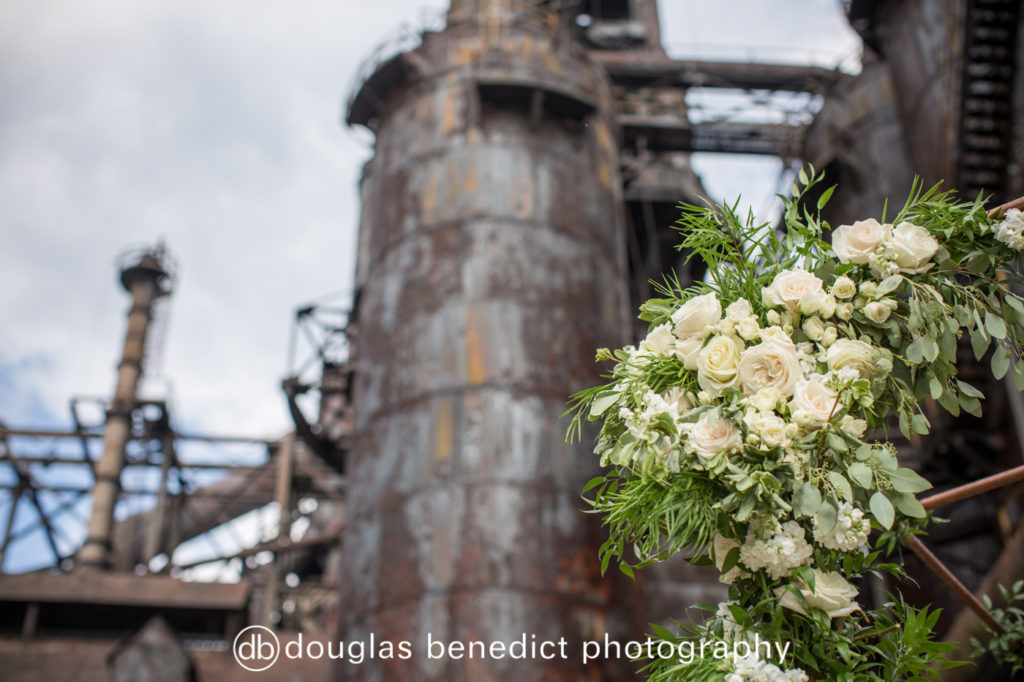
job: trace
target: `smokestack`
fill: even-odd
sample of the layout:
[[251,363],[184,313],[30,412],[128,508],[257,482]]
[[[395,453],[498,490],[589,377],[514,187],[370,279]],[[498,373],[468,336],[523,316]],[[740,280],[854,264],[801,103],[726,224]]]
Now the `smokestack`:
[[120,281],[133,300],[128,313],[127,326],[114,394],[105,425],[102,455],[96,466],[92,509],[86,540],[78,554],[76,565],[93,569],[108,569],[110,565],[111,533],[114,509],[120,489],[120,476],[124,467],[125,447],[131,435],[131,415],[137,401],[137,391],[142,372],[146,338],[152,317],[153,306],[157,299],[171,293],[172,281],[163,245],[142,252],[134,251],[121,255]]
[[[365,167],[357,278],[361,301],[354,315],[354,432],[349,471],[340,626],[342,641],[409,641],[417,654],[409,660],[374,659],[357,666],[341,661],[338,679],[497,680],[633,679],[620,662],[597,661],[584,668],[574,645],[616,634],[625,620],[599,571],[597,518],[581,512],[580,489],[599,470],[589,444],[564,445],[565,421],[559,419],[570,393],[596,382],[593,347],[620,345],[629,326],[626,310],[623,203],[609,83],[587,54],[563,33],[556,16],[529,2],[496,0],[481,21],[451,21],[443,32],[425,35],[421,47],[380,63],[352,97],[346,120],[376,132],[376,157]],[[568,641],[567,659],[467,660],[427,656],[427,636],[436,642]],[[450,15],[477,7],[483,0],[455,0]]]

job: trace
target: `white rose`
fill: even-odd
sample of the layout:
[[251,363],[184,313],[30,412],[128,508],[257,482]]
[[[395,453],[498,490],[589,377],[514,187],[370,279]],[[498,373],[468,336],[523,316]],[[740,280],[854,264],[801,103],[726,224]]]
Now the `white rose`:
[[755,339],[760,333],[760,328],[755,318],[751,317],[736,322],[735,328],[738,335],[742,338],[748,341]]
[[864,420],[855,418],[848,414],[843,416],[839,425],[842,430],[855,438],[862,438],[867,429],[868,423]]
[[861,296],[867,299],[873,299],[877,292],[878,284],[871,280],[866,280],[859,285],[859,292]]
[[784,306],[791,310],[799,309],[805,314],[810,314],[817,311],[824,302],[825,294],[822,287],[822,281],[812,273],[802,270],[795,269],[784,271],[775,276],[770,286],[762,290],[763,301],[766,306]]
[[901,271],[912,274],[923,273],[931,267],[930,261],[939,248],[938,240],[925,228],[906,222],[902,222],[893,230],[892,244],[895,262],[899,265]]
[[874,366],[872,357],[873,349],[869,344],[856,340],[845,339],[835,341],[826,352],[826,361],[831,371],[836,372],[847,368],[855,370],[860,378],[865,379],[870,378],[873,372]]
[[790,405],[791,412],[794,420],[806,428],[811,429],[816,429],[828,422],[836,407],[836,397],[833,391],[817,380],[802,380],[797,382]]
[[697,333],[704,337],[704,329],[719,322],[722,315],[722,309],[716,293],[712,292],[690,299],[672,314],[671,319],[676,334],[681,340]]
[[833,294],[828,294],[825,298],[819,310],[820,315],[825,319],[831,318],[834,314],[838,304],[836,298]]
[[[802,580],[798,579],[793,583],[799,590],[810,607],[823,609],[831,618],[844,617],[860,609],[859,604],[853,600],[859,593],[857,589],[845,580],[839,572],[824,572],[813,568],[815,588],[813,593]],[[776,589],[780,605],[803,615],[807,615],[797,599],[788,589],[782,587]]]
[[835,314],[840,320],[847,321],[852,317],[853,309],[853,304],[848,302],[838,303]]
[[812,316],[805,319],[802,325],[802,330],[807,337],[813,341],[820,341],[823,339],[825,328],[821,319],[816,316]]
[[795,346],[791,343],[785,343],[776,338],[751,347],[743,351],[740,357],[738,369],[739,380],[744,394],[749,395],[765,390],[770,390],[781,396],[790,396],[798,379],[803,378]]
[[690,433],[690,440],[697,455],[702,458],[707,459],[723,451],[727,452],[737,450],[742,447],[742,436],[740,430],[728,419],[720,417],[715,425],[710,424],[707,411],[699,418]]
[[672,332],[670,325],[666,323],[659,326],[650,331],[640,345],[641,351],[648,352],[657,356],[665,356],[674,353],[676,343],[676,339]]
[[733,337],[721,336],[715,336],[701,349],[697,360],[698,382],[701,388],[713,396],[719,396],[725,388],[735,386],[738,382],[737,373],[740,359],[741,343]]
[[693,403],[682,387],[673,387],[663,394],[665,401],[669,404],[674,406],[678,414],[681,415],[693,408]]
[[891,226],[887,224],[883,225],[872,219],[855,222],[851,225],[841,225],[832,231],[832,245],[840,261],[844,263],[867,264],[869,255],[882,243],[888,240],[891,234]]
[[687,370],[696,370],[698,356],[703,344],[704,336],[700,333],[690,334],[683,338],[678,339],[675,343],[674,354],[684,365]]
[[760,438],[762,443],[769,448],[774,448],[789,444],[786,429],[787,425],[785,421],[774,413],[769,411],[761,412],[750,410],[744,417],[744,421],[750,430],[756,433]]
[[780,400],[780,395],[772,389],[763,389],[748,398],[749,404],[753,405],[758,411],[765,412],[773,411],[776,407]]
[[884,302],[872,301],[864,306],[863,311],[866,317],[877,324],[882,324],[889,318],[892,311],[889,305]]
[[845,276],[839,276],[833,283],[831,291],[834,296],[839,299],[850,299],[855,295],[857,290],[855,282],[851,279]]
[[838,339],[838,329],[833,325],[828,325],[825,329],[821,341],[821,345],[826,348],[832,345]]
[[727,319],[737,321],[753,316],[753,310],[749,301],[744,298],[740,298],[728,306],[725,313]]

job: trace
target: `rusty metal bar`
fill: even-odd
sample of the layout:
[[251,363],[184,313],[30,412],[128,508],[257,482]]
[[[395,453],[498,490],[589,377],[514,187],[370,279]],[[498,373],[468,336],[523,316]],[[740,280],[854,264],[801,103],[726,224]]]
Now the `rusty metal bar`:
[[[275,499],[279,507],[279,516],[277,537],[279,541],[289,537],[291,522],[291,491],[294,457],[294,448],[296,435],[294,430],[285,437],[278,451],[277,472],[275,491]],[[280,556],[276,556],[268,570],[263,608],[263,624],[268,627],[272,625],[271,617],[278,601],[279,585],[281,577]]]
[[930,570],[938,576],[968,608],[974,612],[995,631],[1001,634],[1005,632],[1003,628],[975,595],[969,591],[957,577],[915,536],[911,535],[905,541],[906,546],[912,550]]
[[172,568],[180,570],[187,570],[204,564],[235,559],[240,559],[259,554],[265,551],[281,554],[331,544],[340,540],[341,536],[341,530],[327,534],[295,541],[285,538],[280,538],[248,548],[232,554],[223,555],[177,565]]
[[926,498],[920,501],[926,509],[933,509],[972,497],[1019,481],[1024,480],[1024,465],[1022,465],[998,474],[981,479]]
[[1024,197],[1020,197],[996,207],[988,211],[988,215],[994,217],[998,218],[1006,211],[1013,208],[1024,210]]
[[[11,428],[4,426],[0,426],[0,437],[21,437],[67,439],[76,439],[80,438],[93,439],[103,439],[103,433],[81,433],[76,431],[36,428]],[[218,443],[247,443],[263,445],[269,445],[278,441],[272,439],[238,435],[212,435],[175,433],[173,437],[177,440]],[[128,440],[139,440],[134,437]]]

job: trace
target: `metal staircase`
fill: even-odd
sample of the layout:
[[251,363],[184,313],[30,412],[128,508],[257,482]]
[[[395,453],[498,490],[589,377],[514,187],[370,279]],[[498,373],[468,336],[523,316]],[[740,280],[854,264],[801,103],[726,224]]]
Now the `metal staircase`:
[[1020,9],[1019,0],[967,0],[964,43],[964,67],[961,104],[961,128],[958,184],[965,197],[974,197],[981,191],[991,195],[996,204],[1005,200],[1007,167],[1010,160],[1013,108],[1013,85],[1016,66],[1017,28]]

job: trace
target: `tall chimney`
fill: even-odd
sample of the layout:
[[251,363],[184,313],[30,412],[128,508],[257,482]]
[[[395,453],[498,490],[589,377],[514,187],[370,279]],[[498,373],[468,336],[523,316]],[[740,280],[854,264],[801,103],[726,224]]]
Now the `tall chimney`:
[[146,338],[152,317],[153,306],[157,299],[170,293],[172,282],[163,245],[158,245],[155,249],[128,253],[121,257],[120,281],[132,297],[132,304],[128,312],[127,326],[114,394],[107,416],[104,433],[102,457],[96,464],[92,510],[85,542],[78,553],[76,565],[92,569],[108,569],[110,565],[112,523],[114,510],[120,489],[120,477],[124,466],[126,445],[131,435],[131,415],[137,401],[137,391],[142,372]]

